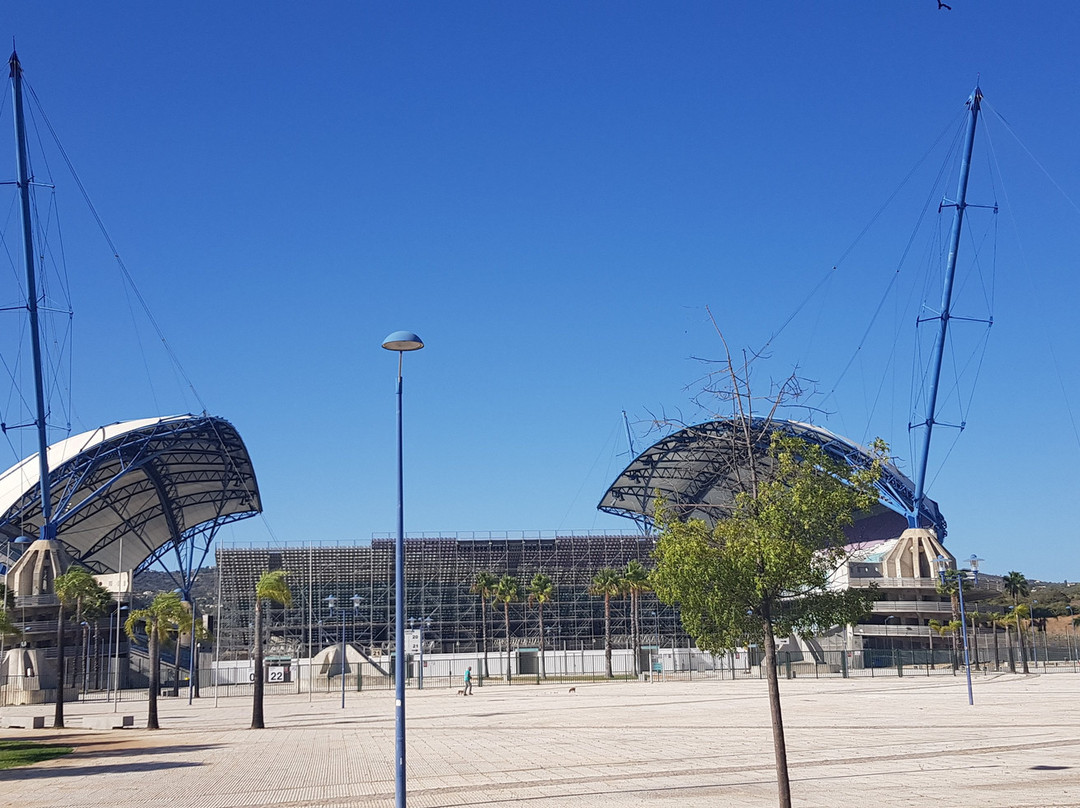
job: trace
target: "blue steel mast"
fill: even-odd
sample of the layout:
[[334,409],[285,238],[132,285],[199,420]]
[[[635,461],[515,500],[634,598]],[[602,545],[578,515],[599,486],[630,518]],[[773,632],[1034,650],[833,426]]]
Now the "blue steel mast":
[[914,427],[926,426],[916,469],[914,497],[911,510],[907,516],[909,528],[919,527],[919,516],[924,497],[924,490],[931,438],[934,424],[943,356],[950,315],[952,291],[955,277],[956,261],[966,203],[966,197],[975,132],[982,96],[980,89],[977,85],[967,102],[968,112],[963,158],[960,170],[954,216],[949,239],[949,248],[940,314],[934,318],[940,320],[932,358],[932,370],[925,422]]
[[9,61],[13,93],[13,101],[17,156],[17,183],[19,191],[24,254],[27,284],[27,306],[29,317],[35,391],[36,415],[35,422],[37,433],[42,516],[41,539],[54,539],[54,528],[52,516],[51,490],[47,452],[48,446],[41,350],[41,344],[30,203],[27,150],[23,106],[21,65],[14,51]]

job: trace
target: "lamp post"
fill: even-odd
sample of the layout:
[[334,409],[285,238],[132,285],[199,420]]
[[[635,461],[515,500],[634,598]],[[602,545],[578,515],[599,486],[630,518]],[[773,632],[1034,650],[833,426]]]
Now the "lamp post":
[[[117,622],[115,630],[115,637],[113,667],[114,695],[113,710],[117,713],[120,699],[120,671],[119,662],[121,630],[121,613],[124,603],[124,596],[126,587],[123,572],[123,534],[120,535],[118,549],[117,572],[118,589],[116,610]],[[128,658],[130,663],[130,652]]]
[[[353,622],[353,644],[356,644],[356,627],[357,617],[362,599],[358,594],[354,594],[350,599],[352,604],[354,621]],[[357,667],[358,689],[362,689],[362,670],[361,663],[358,662]],[[344,688],[344,679],[343,686]]]
[[[1031,655],[1035,660],[1035,665],[1037,669],[1039,665],[1039,646],[1036,642],[1035,629],[1035,607],[1039,605],[1039,601],[1031,600],[1031,613],[1028,617],[1027,626],[1031,633]],[[1042,671],[1047,670],[1047,660],[1042,659]]]
[[[345,674],[346,670],[345,653],[345,632],[344,617],[342,614],[341,621],[340,660],[341,694],[341,705],[343,710],[345,707]],[[333,619],[336,601],[335,595],[330,595],[325,598],[329,611],[329,617]]]
[[[340,641],[340,667],[341,689],[341,707],[345,710],[346,698],[346,678],[347,668],[346,645],[346,611],[342,608],[339,612],[341,626]],[[328,606],[330,618],[334,616],[337,599],[334,595],[330,595],[325,598]],[[350,599],[353,607],[353,615],[357,614],[361,599],[359,595],[354,594]]]
[[895,666],[896,660],[896,652],[889,633],[889,621],[898,619],[895,616],[891,615],[886,617],[884,621],[886,637],[886,643],[889,648],[891,661],[892,665]]
[[421,350],[425,344],[416,334],[406,331],[398,331],[388,335],[381,345],[385,349],[398,352],[398,368],[396,389],[397,407],[397,501],[398,529],[395,544],[395,767],[395,808],[406,808],[405,731],[405,670],[403,650],[405,613],[404,536],[402,406],[402,374],[403,352]]
[[[971,680],[971,670],[968,646],[968,640],[966,628],[966,618],[963,591],[963,583],[967,576],[971,575],[974,583],[977,584],[978,578],[978,567],[982,559],[977,558],[974,554],[969,557],[969,569],[956,569],[956,583],[961,616],[961,626],[963,638],[964,656],[969,704],[973,706],[973,696]],[[940,555],[936,558],[939,575],[942,585],[946,586],[946,571],[948,567],[948,563],[944,556]]]
[[1077,657],[1075,643],[1075,627],[1073,615],[1073,609],[1071,605],[1067,605],[1066,609],[1069,616],[1070,640],[1070,654],[1075,673],[1077,670]]

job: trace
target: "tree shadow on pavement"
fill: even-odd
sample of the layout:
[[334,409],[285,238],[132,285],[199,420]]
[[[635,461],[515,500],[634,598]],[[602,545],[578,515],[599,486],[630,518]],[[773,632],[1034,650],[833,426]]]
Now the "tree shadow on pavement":
[[0,771],[0,782],[21,781],[48,778],[95,776],[105,774],[132,773],[195,767],[203,765],[195,762],[164,762],[146,762],[113,764],[93,766],[66,766],[11,769]]

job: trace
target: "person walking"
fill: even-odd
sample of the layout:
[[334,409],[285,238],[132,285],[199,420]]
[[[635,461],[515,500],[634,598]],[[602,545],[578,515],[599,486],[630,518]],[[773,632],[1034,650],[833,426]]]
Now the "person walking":
[[464,695],[468,695],[472,694],[472,683],[471,666],[468,666],[464,674]]

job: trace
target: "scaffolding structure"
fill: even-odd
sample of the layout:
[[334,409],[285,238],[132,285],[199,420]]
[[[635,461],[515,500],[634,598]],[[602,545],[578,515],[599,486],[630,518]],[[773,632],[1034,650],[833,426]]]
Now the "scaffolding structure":
[[[577,534],[481,533],[407,536],[405,542],[406,607],[408,627],[422,627],[424,653],[482,652],[483,643],[482,613],[487,615],[487,651],[507,650],[503,604],[485,603],[471,590],[479,572],[513,576],[519,584],[519,601],[509,603],[511,649],[537,649],[540,644],[539,606],[528,601],[528,588],[533,576],[540,572],[552,578],[556,597],[544,604],[544,648],[594,649],[604,645],[604,598],[587,594],[594,575],[602,568],[624,569],[634,559],[649,569],[656,538],[650,536],[594,532]],[[394,539],[376,536],[368,544],[316,543],[269,547],[219,546],[217,556],[222,612],[216,633],[221,659],[246,659],[253,648],[254,590],[258,579],[266,570],[286,570],[293,599],[290,607],[271,606],[265,614],[268,636],[267,654],[306,659],[344,639],[371,657],[393,652]],[[688,640],[674,608],[660,603],[651,592],[640,596],[641,645],[684,647]],[[631,630],[630,598],[611,598],[611,631],[615,647],[629,647]]]

